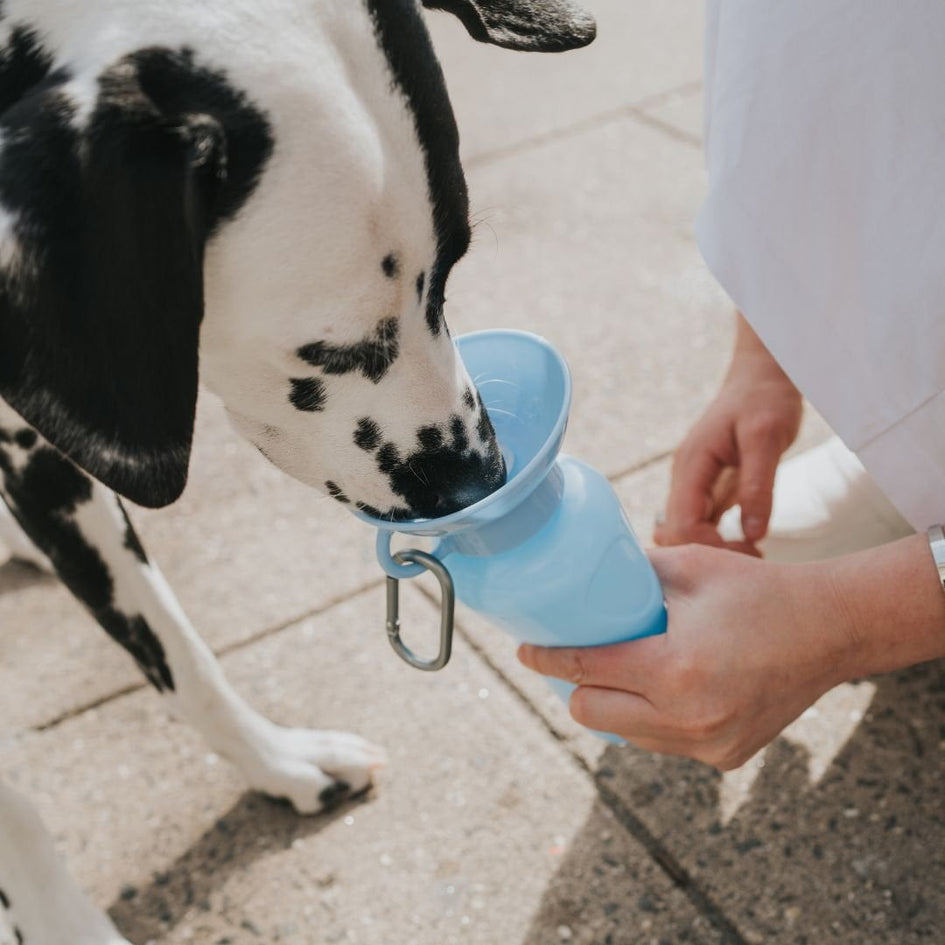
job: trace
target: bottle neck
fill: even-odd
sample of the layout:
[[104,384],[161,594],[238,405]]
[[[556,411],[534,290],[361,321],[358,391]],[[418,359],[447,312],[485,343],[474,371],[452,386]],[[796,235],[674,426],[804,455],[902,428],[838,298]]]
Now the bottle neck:
[[499,554],[523,544],[544,527],[558,509],[564,492],[564,475],[559,463],[555,462],[544,479],[517,506],[500,518],[478,528],[469,528],[449,535],[444,541],[444,552],[477,557],[484,557]]

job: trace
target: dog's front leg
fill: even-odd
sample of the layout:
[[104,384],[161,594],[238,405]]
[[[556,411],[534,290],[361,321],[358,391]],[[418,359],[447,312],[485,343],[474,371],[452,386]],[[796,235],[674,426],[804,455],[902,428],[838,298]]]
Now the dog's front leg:
[[117,932],[108,917],[89,902],[56,856],[53,843],[35,811],[24,796],[0,782],[0,945],[130,945]]
[[284,728],[271,723],[244,702],[227,682],[213,654],[196,633],[159,570],[147,556],[116,495],[87,476],[44,441],[0,401],[0,493],[27,534],[49,559],[58,575],[112,637],[129,652],[152,685],[162,694],[173,713],[196,728],[214,751],[239,766],[252,789],[289,800],[300,813],[313,813],[369,786],[373,770],[383,763],[383,752],[355,735]]

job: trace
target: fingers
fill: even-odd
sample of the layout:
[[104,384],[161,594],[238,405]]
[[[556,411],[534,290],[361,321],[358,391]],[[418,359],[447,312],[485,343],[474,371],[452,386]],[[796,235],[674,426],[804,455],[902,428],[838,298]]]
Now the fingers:
[[654,541],[660,545],[671,545],[695,542],[712,545],[720,545],[722,540],[718,533],[713,517],[715,505],[713,490],[718,479],[725,466],[710,449],[684,444],[678,452],[674,463],[672,479],[664,520],[657,524],[654,534]]
[[576,648],[572,647],[541,647],[525,644],[519,648],[518,657],[523,664],[536,672],[582,686],[616,687],[633,692],[644,684],[649,674],[647,668],[665,645],[665,637],[657,636],[606,646]]
[[[761,557],[756,544],[766,535],[771,514],[775,476],[784,446],[782,433],[774,427],[762,425],[746,431],[738,431],[730,455],[724,457],[702,437],[685,442],[676,455],[665,516],[654,528],[653,538],[656,545],[667,546],[696,543],[723,548]],[[728,542],[722,539],[717,527],[722,514],[736,503],[740,505],[744,542]]]
[[656,712],[650,703],[640,695],[608,688],[590,687],[580,687],[572,694],[569,707],[573,719],[585,727],[599,731],[614,733],[637,743],[641,740],[660,743],[660,751],[667,742]]
[[692,757],[712,763],[715,756],[712,745],[705,745],[683,732],[660,714],[645,698],[635,694],[606,688],[580,687],[573,692],[570,702],[570,713],[576,722],[592,730],[616,734],[645,751]]
[[746,539],[752,543],[760,541],[766,534],[771,514],[775,476],[782,451],[781,437],[776,430],[761,430],[746,437],[741,447],[741,460],[737,491],[737,500],[741,507],[742,530]]
[[711,496],[712,508],[710,519],[713,524],[717,525],[723,514],[736,503],[739,483],[738,468],[731,466],[727,466],[720,473],[713,487]]

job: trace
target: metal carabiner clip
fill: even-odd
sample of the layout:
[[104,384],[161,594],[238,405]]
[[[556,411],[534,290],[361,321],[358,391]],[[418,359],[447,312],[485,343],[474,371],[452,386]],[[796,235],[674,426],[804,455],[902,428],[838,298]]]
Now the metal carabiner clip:
[[394,650],[408,664],[421,671],[436,671],[446,667],[451,657],[455,604],[455,591],[452,578],[447,568],[433,555],[414,549],[396,552],[393,557],[396,562],[418,564],[435,575],[441,587],[441,614],[439,652],[435,659],[425,659],[416,655],[403,641],[400,635],[399,604],[399,579],[387,575],[387,636]]

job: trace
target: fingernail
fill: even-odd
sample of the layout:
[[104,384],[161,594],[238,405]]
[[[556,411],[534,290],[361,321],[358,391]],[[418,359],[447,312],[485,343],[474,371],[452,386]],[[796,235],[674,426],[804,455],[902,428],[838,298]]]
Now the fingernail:
[[751,516],[746,518],[743,527],[744,533],[746,538],[751,541],[757,541],[763,537],[765,530],[765,520],[756,516]]

